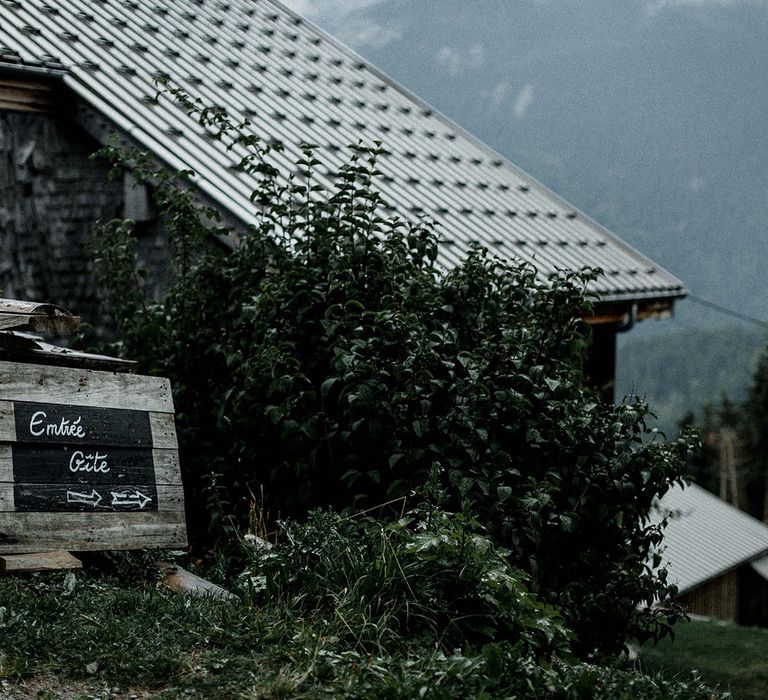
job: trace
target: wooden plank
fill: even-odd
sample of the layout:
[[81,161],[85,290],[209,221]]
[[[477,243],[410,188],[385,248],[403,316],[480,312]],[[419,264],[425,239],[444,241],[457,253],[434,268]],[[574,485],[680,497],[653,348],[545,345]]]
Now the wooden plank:
[[43,331],[59,333],[69,333],[75,330],[79,327],[81,321],[80,317],[55,315],[35,314],[24,315],[5,313],[0,310],[0,330],[20,330],[40,332]]
[[151,514],[133,512],[119,515],[106,513],[0,513],[0,554],[21,553],[32,551],[42,552],[65,549],[73,551],[115,550],[148,548],[185,547],[187,543],[183,516],[173,512],[163,512]]
[[180,467],[178,450],[174,449],[156,449],[152,451],[155,468],[155,482],[159,485],[167,485],[182,486],[182,481]]
[[13,486],[13,482],[2,482],[0,485],[0,513],[13,512],[15,511],[15,496]]
[[65,367],[34,365],[22,363],[0,362],[0,400],[34,402],[136,410],[166,413],[174,413],[170,382],[165,378]]
[[111,447],[97,447],[86,445],[39,445],[18,443],[11,446],[13,465],[14,482],[21,483],[91,484],[97,486],[101,484],[155,484],[154,451],[150,449]]
[[[182,518],[184,513],[184,495],[182,486],[165,484],[149,485],[83,485],[79,487],[65,484],[46,484],[0,483],[0,516],[5,516],[12,512],[9,506],[13,506],[17,515],[40,511],[52,517],[60,517],[65,521],[71,510],[83,515],[95,516],[108,511],[112,518],[120,518],[136,512],[150,519],[161,513],[172,513]],[[82,494],[82,498],[68,497],[67,493]],[[132,497],[132,492],[137,490],[144,496]],[[151,502],[145,502],[145,497],[152,498]]]
[[55,103],[56,92],[50,84],[25,80],[13,80],[5,78],[0,78],[0,108],[8,110],[41,113],[48,113],[52,111]]
[[15,512],[84,512],[88,513],[109,511],[118,514],[133,511],[147,513],[157,512],[158,507],[158,495],[156,487],[152,484],[133,484],[129,486],[116,484],[90,485],[22,483],[17,482],[13,485]]
[[152,443],[155,448],[164,449],[178,449],[177,436],[175,426],[175,416],[171,413],[150,413],[149,416],[152,439]]
[[3,484],[0,488],[0,512],[11,512],[15,510],[15,505],[13,488],[2,488],[13,485],[14,478],[11,445],[7,444],[0,444],[0,484]]
[[79,351],[61,347],[44,342],[41,338],[16,330],[0,332],[0,359],[15,362],[34,364],[42,364],[102,370],[111,372],[122,371],[129,371],[136,363],[131,361],[118,358]]
[[0,401],[0,442],[16,442],[16,433],[15,420],[14,405],[12,401]]
[[70,570],[82,568],[82,562],[67,551],[55,551],[43,553],[34,553],[0,556],[0,573],[5,574],[32,571]]

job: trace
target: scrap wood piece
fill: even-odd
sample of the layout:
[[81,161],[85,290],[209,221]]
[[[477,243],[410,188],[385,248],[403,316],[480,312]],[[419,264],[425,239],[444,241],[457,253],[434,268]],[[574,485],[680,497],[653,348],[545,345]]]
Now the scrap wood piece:
[[10,361],[33,362],[40,364],[50,364],[91,369],[99,369],[116,372],[128,371],[138,364],[134,361],[97,354],[78,351],[45,343],[41,337],[16,330],[0,330],[0,359],[5,359]]
[[172,591],[197,597],[209,597],[227,600],[236,599],[237,596],[218,585],[204,579],[170,562],[158,561],[157,565],[165,575],[161,583]]
[[81,319],[62,307],[52,304],[6,299],[0,299],[0,330],[18,330],[47,331],[59,333],[66,333],[76,330],[80,324]]
[[0,556],[0,573],[5,574],[22,572],[82,569],[82,562],[67,551],[52,551],[54,552],[32,553]]

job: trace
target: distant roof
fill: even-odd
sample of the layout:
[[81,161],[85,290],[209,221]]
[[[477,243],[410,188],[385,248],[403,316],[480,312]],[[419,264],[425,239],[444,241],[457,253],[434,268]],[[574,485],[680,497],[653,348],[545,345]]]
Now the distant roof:
[[249,118],[259,136],[284,143],[285,150],[275,163],[288,171],[295,168],[302,143],[318,144],[322,161],[335,170],[347,160],[346,145],[380,140],[391,154],[383,158],[378,189],[399,215],[412,220],[425,216],[440,222],[440,263],[454,266],[474,240],[501,256],[532,261],[543,277],[557,270],[597,266],[607,273],[593,288],[605,302],[683,297],[683,283],[584,215],[327,34],[273,0],[66,0],[0,0],[0,64],[63,73],[63,82],[110,123],[172,168],[196,170],[198,189],[237,220],[247,223],[254,219],[249,199],[254,181],[233,169],[240,155],[230,152],[169,98],[155,99],[158,78],[163,78],[205,102],[222,107],[235,119]]
[[[768,526],[696,485],[692,484],[683,489],[676,487],[670,490],[659,502],[660,510],[676,513],[664,533],[663,547],[663,560],[669,563],[669,582],[677,584],[682,593],[744,564],[755,562],[759,567],[752,567],[762,574],[760,567],[766,568],[764,558],[768,552]],[[658,522],[660,516],[657,512],[653,517]]]

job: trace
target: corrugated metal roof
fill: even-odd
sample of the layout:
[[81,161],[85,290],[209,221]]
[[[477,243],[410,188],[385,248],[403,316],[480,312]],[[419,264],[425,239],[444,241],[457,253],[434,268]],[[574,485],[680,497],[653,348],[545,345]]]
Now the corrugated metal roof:
[[0,53],[27,63],[56,58],[69,68],[63,79],[67,86],[110,121],[173,168],[192,168],[199,189],[241,222],[252,222],[251,178],[233,170],[242,153],[228,151],[169,98],[154,99],[160,76],[209,104],[221,106],[235,119],[249,118],[260,137],[284,143],[285,151],[275,163],[290,173],[300,156],[301,143],[318,144],[322,162],[335,169],[346,161],[345,145],[380,140],[391,154],[383,158],[378,189],[403,218],[429,217],[439,222],[442,240],[440,260],[447,267],[457,263],[472,242],[480,242],[499,255],[533,262],[543,277],[557,270],[599,266],[607,273],[594,287],[604,301],[679,297],[686,293],[680,281],[584,215],[323,32],[273,0],[140,0],[0,0]]
[[[736,567],[760,558],[768,554],[768,526],[696,485],[692,484],[683,489],[678,486],[670,490],[659,502],[660,511],[675,513],[664,533],[663,548],[663,560],[669,563],[669,581],[678,585],[681,592],[691,589]],[[652,519],[657,523],[660,519],[660,513],[654,513]]]

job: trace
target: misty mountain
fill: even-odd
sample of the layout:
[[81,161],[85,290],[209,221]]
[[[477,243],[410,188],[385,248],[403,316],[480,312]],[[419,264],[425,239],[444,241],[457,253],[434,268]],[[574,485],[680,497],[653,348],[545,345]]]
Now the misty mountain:
[[392,76],[619,235],[683,278],[694,293],[758,316],[768,315],[768,289],[763,281],[768,211],[768,4],[748,1],[646,2],[639,0],[388,0],[361,9],[327,15],[327,28]]
[[[362,3],[303,0],[314,9],[314,19],[394,78],[623,238],[683,279],[693,294],[759,318],[768,318],[768,287],[764,271],[768,245],[768,3],[752,0],[366,0]],[[763,334],[741,327],[743,353],[734,353],[731,321],[689,301],[680,302],[677,322],[646,323],[621,340],[619,391],[646,390],[665,416],[718,396],[723,388],[739,395],[748,380],[755,351],[764,343]]]

